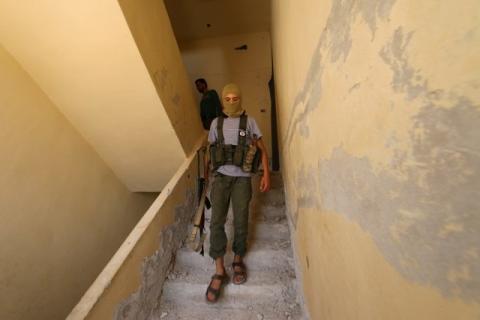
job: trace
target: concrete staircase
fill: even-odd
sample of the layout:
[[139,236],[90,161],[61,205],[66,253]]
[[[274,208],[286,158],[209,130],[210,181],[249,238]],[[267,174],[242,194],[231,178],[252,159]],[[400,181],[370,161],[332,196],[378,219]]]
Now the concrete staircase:
[[[272,190],[266,194],[255,192],[251,205],[249,236],[249,250],[245,258],[245,263],[247,267],[248,279],[244,285],[235,285],[231,282],[223,288],[223,292],[217,303],[213,304],[206,303],[205,294],[209,281],[215,270],[213,261],[208,255],[209,237],[205,242],[205,258],[186,247],[181,248],[177,253],[175,265],[164,284],[160,309],[154,319],[182,319],[195,320],[205,319],[234,320],[303,319],[300,306],[297,301],[296,282],[288,224],[285,214],[285,206],[282,182],[280,174],[273,174],[272,179]],[[231,266],[233,253],[229,251],[225,258],[227,272],[231,277],[233,273]],[[230,240],[233,234],[232,215],[231,209],[226,226],[227,235]],[[258,190],[258,177],[253,180],[254,190]],[[210,212],[206,213],[207,232]],[[227,250],[231,250],[230,242]]]

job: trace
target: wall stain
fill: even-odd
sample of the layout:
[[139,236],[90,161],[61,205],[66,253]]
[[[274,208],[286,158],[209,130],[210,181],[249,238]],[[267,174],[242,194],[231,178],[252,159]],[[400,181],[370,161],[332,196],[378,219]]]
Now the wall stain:
[[175,223],[163,229],[160,235],[160,248],[150,257],[146,258],[143,264],[141,277],[142,281],[140,288],[126,300],[119,304],[115,313],[114,320],[121,320],[151,319],[153,315],[159,313],[160,300],[164,282],[167,275],[173,263],[176,252],[187,235],[189,223],[195,210],[195,192],[191,190],[186,193],[185,203],[175,208]]

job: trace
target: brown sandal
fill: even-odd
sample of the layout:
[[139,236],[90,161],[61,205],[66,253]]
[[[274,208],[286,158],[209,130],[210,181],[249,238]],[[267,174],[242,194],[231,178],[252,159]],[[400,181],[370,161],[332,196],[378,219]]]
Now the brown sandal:
[[[232,282],[237,285],[239,285],[245,283],[247,279],[246,267],[244,263],[242,262],[233,262],[232,264],[232,268],[234,273]],[[241,271],[236,271],[235,268],[237,267],[241,268]],[[240,277],[241,275],[241,279],[240,281],[236,281],[237,278]]]
[[[226,273],[222,275],[218,274],[214,274],[212,277],[209,285],[206,292],[206,298],[207,302],[211,303],[215,303],[218,299],[221,293],[222,288],[227,282],[228,284],[228,276]],[[221,282],[220,287],[217,289],[213,288],[212,285],[214,280],[220,280]],[[214,298],[213,300],[210,300],[208,296],[209,292],[213,294]]]

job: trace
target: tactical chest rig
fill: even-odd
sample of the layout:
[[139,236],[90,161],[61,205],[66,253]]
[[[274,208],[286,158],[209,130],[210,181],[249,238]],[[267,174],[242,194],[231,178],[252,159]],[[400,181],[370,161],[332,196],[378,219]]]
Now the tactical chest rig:
[[259,166],[261,153],[255,146],[251,146],[247,144],[247,121],[248,117],[244,114],[240,116],[240,119],[238,141],[238,145],[226,145],[223,133],[224,116],[217,117],[217,139],[215,143],[210,146],[210,157],[214,172],[222,165],[234,165],[240,167],[245,172],[250,172],[254,173],[257,172]]

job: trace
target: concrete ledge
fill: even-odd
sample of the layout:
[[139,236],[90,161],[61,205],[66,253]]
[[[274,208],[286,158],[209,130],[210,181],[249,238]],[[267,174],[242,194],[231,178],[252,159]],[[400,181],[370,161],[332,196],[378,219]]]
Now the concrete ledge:
[[159,241],[162,230],[175,222],[175,209],[185,203],[188,194],[195,192],[197,168],[196,157],[196,151],[201,147],[205,140],[205,135],[198,141],[192,154],[188,156],[148,210],[144,215],[100,274],[68,316],[67,320],[92,319],[112,319],[119,304],[137,291],[142,284],[141,271],[145,259],[155,254],[159,247]]

